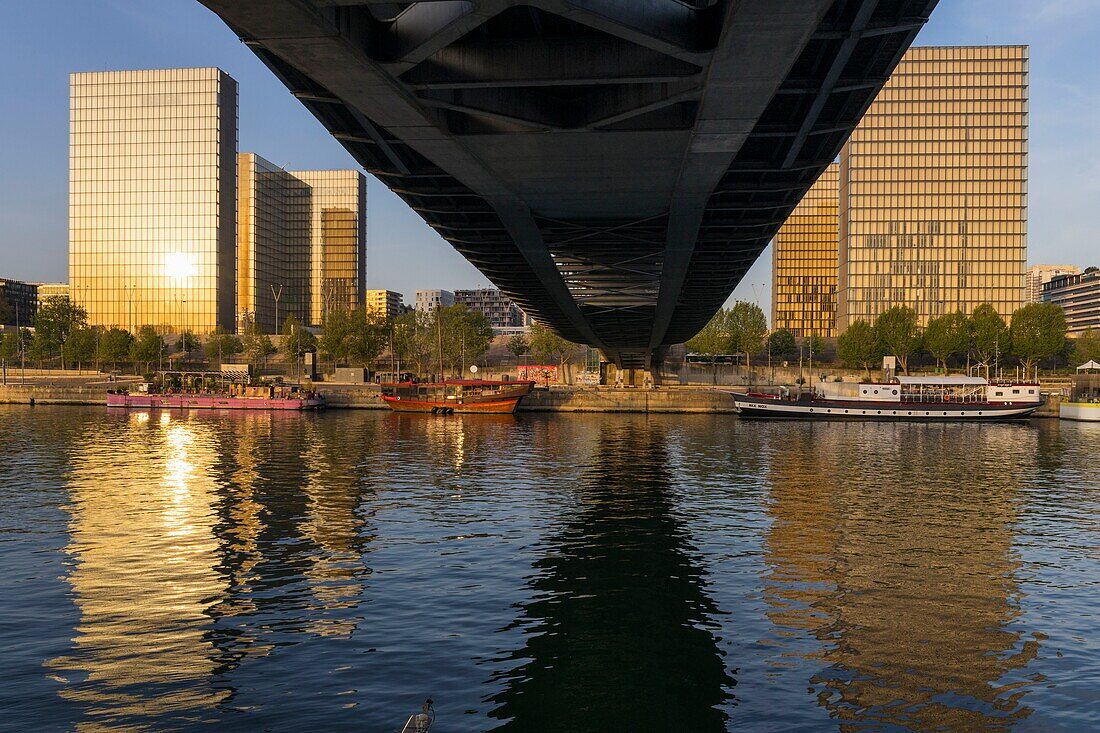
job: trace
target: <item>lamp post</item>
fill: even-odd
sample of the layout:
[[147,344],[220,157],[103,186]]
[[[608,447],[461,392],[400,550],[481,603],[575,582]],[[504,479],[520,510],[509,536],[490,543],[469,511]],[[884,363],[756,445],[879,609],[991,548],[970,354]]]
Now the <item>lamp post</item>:
[[278,334],[279,330],[279,300],[283,291],[283,285],[279,284],[277,292],[274,284],[269,285],[272,293],[275,307],[275,322],[273,332]]

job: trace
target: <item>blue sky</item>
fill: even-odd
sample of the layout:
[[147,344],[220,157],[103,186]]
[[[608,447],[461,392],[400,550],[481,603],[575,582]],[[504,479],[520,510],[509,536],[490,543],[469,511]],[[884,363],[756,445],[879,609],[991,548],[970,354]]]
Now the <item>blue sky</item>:
[[[239,149],[257,153],[286,168],[354,168],[354,161],[212,13],[193,0],[50,0],[46,2],[0,2],[0,98],[4,100],[0,130],[0,277],[50,281],[67,280],[67,84],[70,71],[218,65],[240,83]],[[1029,261],[1100,266],[1096,208],[1100,207],[1100,66],[1095,53],[1100,31],[1100,0],[942,0],[917,42],[921,45],[1030,44],[1031,102]],[[396,289],[410,301],[416,288],[460,288],[487,284],[487,280],[373,178],[368,190],[368,287]],[[731,297],[757,301],[767,310],[770,294],[770,251],[765,253]]]

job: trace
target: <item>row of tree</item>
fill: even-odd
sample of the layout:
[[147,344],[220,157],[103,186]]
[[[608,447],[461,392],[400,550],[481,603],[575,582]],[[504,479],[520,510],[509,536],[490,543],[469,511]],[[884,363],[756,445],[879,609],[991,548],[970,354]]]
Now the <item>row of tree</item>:
[[1010,326],[991,304],[981,304],[969,316],[960,312],[932,318],[923,329],[919,327],[915,312],[906,306],[896,306],[884,312],[871,324],[862,320],[854,321],[837,340],[838,355],[845,364],[867,370],[887,355],[895,356],[904,373],[908,374],[909,360],[913,355],[923,352],[930,354],[945,372],[952,359],[971,358],[984,368],[987,374],[1006,357],[1016,357],[1027,372],[1032,371],[1042,359],[1066,353],[1067,345],[1065,316],[1061,307],[1051,303],[1031,303],[1012,313]]

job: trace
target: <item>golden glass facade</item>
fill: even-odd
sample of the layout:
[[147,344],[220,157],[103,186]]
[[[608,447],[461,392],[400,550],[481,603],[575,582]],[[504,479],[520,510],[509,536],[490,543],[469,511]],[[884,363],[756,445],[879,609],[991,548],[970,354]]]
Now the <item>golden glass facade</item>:
[[831,337],[836,335],[836,309],[838,226],[838,187],[839,165],[833,162],[820,176],[788,218],[773,241],[772,327],[789,329],[796,337],[813,335]]
[[1001,314],[1010,314],[1023,303],[1027,224],[1028,48],[1024,46],[988,46],[980,47],[920,47],[910,49],[853,134],[842,153],[840,168],[839,266],[837,326],[841,333],[855,319],[872,320],[893,305],[903,304],[915,309],[922,324],[933,316],[958,311],[968,313],[981,303],[990,302]]
[[237,82],[215,68],[74,73],[70,78],[70,146],[69,265],[71,298],[87,309],[90,324],[134,329],[151,324],[163,332],[190,330],[200,334],[234,326],[236,274],[236,220]]
[[354,170],[323,170],[319,171],[289,171],[309,187],[308,195],[297,197],[298,205],[308,211],[310,246],[310,286],[309,325],[322,325],[326,313],[334,310],[354,308],[364,303],[366,256],[366,181],[362,174]]
[[304,197],[309,197],[310,189],[304,182],[252,152],[238,155],[237,315],[239,328],[254,322],[266,333],[278,333],[288,316],[293,315],[303,324],[308,319],[310,242],[308,207],[300,205]]

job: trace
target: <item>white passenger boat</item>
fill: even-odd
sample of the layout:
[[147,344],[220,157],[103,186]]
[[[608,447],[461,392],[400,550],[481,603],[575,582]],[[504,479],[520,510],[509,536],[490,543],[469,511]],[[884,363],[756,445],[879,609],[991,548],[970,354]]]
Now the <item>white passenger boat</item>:
[[[1100,422],[1100,374],[1078,374],[1074,377],[1072,391],[1069,399],[1061,402],[1059,408],[1059,418],[1069,420],[1091,422]],[[1078,369],[1100,369],[1100,365],[1095,362],[1090,362]]]
[[980,377],[949,376],[945,377],[902,377],[882,383],[868,382],[847,385],[822,383],[819,388],[792,395],[786,389],[781,395],[733,393],[733,398],[741,415],[745,417],[826,420],[949,421],[983,421],[1027,418],[1042,405],[1038,383],[990,382]]

